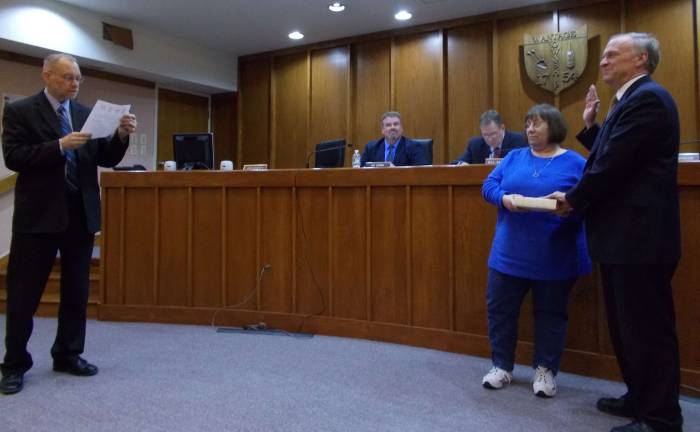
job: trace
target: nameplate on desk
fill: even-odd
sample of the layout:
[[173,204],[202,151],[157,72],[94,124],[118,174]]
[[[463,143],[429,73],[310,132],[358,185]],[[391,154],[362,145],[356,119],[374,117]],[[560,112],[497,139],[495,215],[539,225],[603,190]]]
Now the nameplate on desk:
[[243,167],[243,171],[264,171],[268,169],[268,165],[266,164],[245,164]]
[[497,165],[504,159],[500,158],[486,158],[484,164],[489,165]]
[[379,168],[394,167],[394,164],[390,161],[370,161],[366,162],[365,167],[372,168]]
[[700,161],[700,153],[695,152],[695,153],[689,152],[691,153],[680,153],[678,154],[678,158],[679,162],[696,162]]

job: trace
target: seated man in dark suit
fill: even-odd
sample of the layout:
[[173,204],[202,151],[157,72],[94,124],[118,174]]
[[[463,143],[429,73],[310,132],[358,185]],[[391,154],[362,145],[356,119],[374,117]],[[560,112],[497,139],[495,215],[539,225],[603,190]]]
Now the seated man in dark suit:
[[425,149],[417,143],[403,136],[403,131],[400,113],[391,111],[384,113],[381,117],[380,124],[383,136],[381,139],[367,143],[362,154],[361,165],[364,166],[368,162],[390,161],[397,166],[431,165],[431,161]]
[[499,113],[492,109],[485,112],[481,115],[479,124],[481,132],[481,136],[471,138],[464,153],[457,159],[451,162],[451,164],[483,164],[487,158],[503,158],[510,150],[527,145],[524,135],[507,131]]

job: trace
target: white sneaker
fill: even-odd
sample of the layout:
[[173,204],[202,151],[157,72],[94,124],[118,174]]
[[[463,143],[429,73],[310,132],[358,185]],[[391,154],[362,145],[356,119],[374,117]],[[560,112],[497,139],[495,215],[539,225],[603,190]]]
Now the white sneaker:
[[500,368],[494,366],[489,373],[484,376],[482,382],[483,387],[489,389],[501,389],[505,385],[511,383],[512,379],[512,375],[511,373]]
[[534,373],[533,382],[533,391],[537,397],[552,397],[556,395],[557,390],[554,376],[551,370],[543,366],[538,366]]

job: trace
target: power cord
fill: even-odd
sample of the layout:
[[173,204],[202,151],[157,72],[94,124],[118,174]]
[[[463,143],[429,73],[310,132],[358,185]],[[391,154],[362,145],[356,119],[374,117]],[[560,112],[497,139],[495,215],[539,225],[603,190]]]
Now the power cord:
[[[242,301],[238,303],[233,305],[225,306],[216,310],[212,317],[210,324],[212,328],[215,327],[215,320],[218,314],[223,311],[235,311],[250,300],[257,291],[261,283],[262,277],[265,271],[271,269],[271,264],[264,264],[260,269],[258,273],[257,281],[256,285]],[[258,323],[257,325],[264,324],[265,323]],[[248,312],[250,310],[243,310]]]

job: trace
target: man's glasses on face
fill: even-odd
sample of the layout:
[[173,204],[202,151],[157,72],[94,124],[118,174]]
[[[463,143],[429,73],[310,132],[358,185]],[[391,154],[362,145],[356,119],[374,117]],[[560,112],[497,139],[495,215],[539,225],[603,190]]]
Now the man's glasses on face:
[[[84,79],[81,75],[63,74],[64,75],[59,75],[64,81],[69,83],[72,82],[76,82],[80,84],[83,83]],[[56,74],[55,72],[51,71],[48,72]]]

